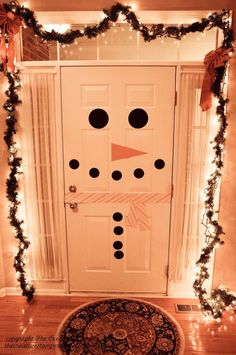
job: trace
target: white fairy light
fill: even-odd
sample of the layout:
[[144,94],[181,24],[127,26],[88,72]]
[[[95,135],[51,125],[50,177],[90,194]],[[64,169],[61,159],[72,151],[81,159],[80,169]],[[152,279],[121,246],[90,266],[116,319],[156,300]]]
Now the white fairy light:
[[136,11],[138,7],[137,4],[138,3],[132,3],[128,5],[130,6],[132,11]]

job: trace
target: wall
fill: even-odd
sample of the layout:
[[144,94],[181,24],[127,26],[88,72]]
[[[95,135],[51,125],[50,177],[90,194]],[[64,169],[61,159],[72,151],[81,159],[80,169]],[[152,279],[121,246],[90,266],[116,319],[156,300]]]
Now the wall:
[[32,31],[28,28],[23,28],[22,31],[22,35],[23,53],[24,55],[23,60],[26,61],[40,61],[49,60],[49,55],[48,44],[42,43],[40,43],[38,39],[33,35]]
[[[214,286],[223,284],[232,290],[236,291],[236,279],[234,276],[236,268],[236,260],[235,256],[236,250],[236,240],[235,236],[236,226],[236,141],[236,119],[235,115],[236,111],[236,98],[234,94],[236,91],[236,65],[236,55],[231,58],[230,74],[229,97],[230,101],[228,109],[228,123],[229,121],[225,157],[225,166],[221,192],[220,213],[220,221],[224,227],[226,244],[217,250],[215,261]],[[236,4],[235,0],[217,0],[200,0],[140,0],[135,2],[140,10],[203,10],[207,9],[211,10],[227,8],[234,10],[233,15],[233,25],[236,34]],[[64,0],[33,0],[27,1],[23,0],[24,4],[34,11],[99,10],[112,6],[117,1],[105,0],[90,1],[84,0],[71,0],[67,2]],[[0,234],[2,238],[3,247],[4,251],[5,267],[7,269],[6,282],[8,286],[15,286],[14,271],[12,267],[12,252],[15,247],[15,243],[11,234],[11,230],[8,224],[5,198],[3,197],[0,202],[1,221]],[[6,151],[2,139],[0,144],[1,158],[1,163],[6,160]],[[5,177],[2,173],[0,182],[1,196],[5,196]],[[4,128],[4,118],[1,112],[0,133],[2,137]]]

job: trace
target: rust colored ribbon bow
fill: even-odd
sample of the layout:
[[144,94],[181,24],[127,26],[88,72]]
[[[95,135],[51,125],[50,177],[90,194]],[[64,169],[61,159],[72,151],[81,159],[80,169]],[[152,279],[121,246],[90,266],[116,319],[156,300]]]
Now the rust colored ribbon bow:
[[203,81],[201,92],[200,105],[203,111],[207,111],[212,105],[212,89],[211,89],[214,82],[215,76],[215,69],[224,66],[224,64],[228,59],[228,55],[232,50],[232,48],[224,49],[223,47],[219,47],[219,48],[210,52],[205,56],[204,63],[206,67],[206,69]]
[[[14,62],[15,54],[15,50],[14,35],[19,31],[21,24],[21,19],[12,12],[11,11],[7,12],[4,8],[3,5],[0,5],[0,25],[1,29],[0,52],[0,59],[3,63],[5,72],[8,68],[13,74],[15,70]],[[8,43],[6,43],[6,39],[5,35],[8,34]]]

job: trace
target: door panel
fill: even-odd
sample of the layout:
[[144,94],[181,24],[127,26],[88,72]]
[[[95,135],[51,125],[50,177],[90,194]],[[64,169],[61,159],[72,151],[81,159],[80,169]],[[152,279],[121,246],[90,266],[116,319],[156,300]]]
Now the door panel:
[[[109,291],[166,293],[166,268],[168,264],[169,231],[171,196],[175,84],[175,67],[123,67],[65,67],[61,68],[65,182],[65,195],[67,228],[70,291]],[[76,186],[76,191],[69,191],[69,186]]]

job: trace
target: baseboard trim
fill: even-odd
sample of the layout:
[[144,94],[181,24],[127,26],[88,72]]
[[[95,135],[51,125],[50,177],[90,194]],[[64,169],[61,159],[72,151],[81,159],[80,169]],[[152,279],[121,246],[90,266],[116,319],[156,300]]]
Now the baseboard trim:
[[21,290],[19,288],[15,287],[7,287],[5,289],[6,291],[6,295],[21,295]]
[[[68,293],[63,289],[42,289],[36,288],[35,296],[61,296],[84,297],[105,297],[107,298],[112,297],[116,298],[121,297],[126,297],[130,298],[134,297],[149,298],[171,298],[192,299],[196,297],[185,295],[167,295],[151,293],[141,293],[139,292],[135,293],[113,292],[74,292]],[[0,296],[21,296],[22,292],[19,288],[15,287],[7,287],[0,290]]]
[[70,295],[68,296],[88,297],[112,297],[116,298],[121,297],[126,297],[130,298],[134,297],[147,298],[171,298],[169,299],[175,298],[188,299],[192,299],[197,298],[192,295],[169,295],[153,293],[144,293],[140,292],[134,293],[135,292],[130,293],[124,292],[97,292],[99,291],[93,292],[79,292],[71,291],[71,293],[67,295]]
[[36,289],[35,295],[40,295],[40,296],[44,295],[53,296],[53,295],[60,296],[60,295],[65,296],[65,290],[63,289]]
[[[111,292],[74,292],[68,293],[63,289],[41,289],[37,288],[35,294],[37,296],[63,296],[86,297],[112,297],[116,298],[121,297],[128,297],[157,298],[166,298],[173,299],[171,298],[180,299],[196,299],[198,298],[193,296],[181,294],[168,295],[149,293],[133,293]],[[17,296],[15,295],[21,296],[22,292],[20,288],[14,287],[0,288],[0,297],[8,296]],[[232,295],[236,296],[236,291],[230,292]]]
[[[37,287],[35,294],[35,295],[44,296],[42,295],[54,296],[65,295],[65,290],[63,289],[38,289]],[[6,290],[5,291],[4,296],[8,295],[10,296],[17,295],[21,296],[22,292],[19,288],[13,287],[8,287],[4,289]]]
[[6,296],[6,288],[1,288],[0,291],[0,297],[2,297]]

